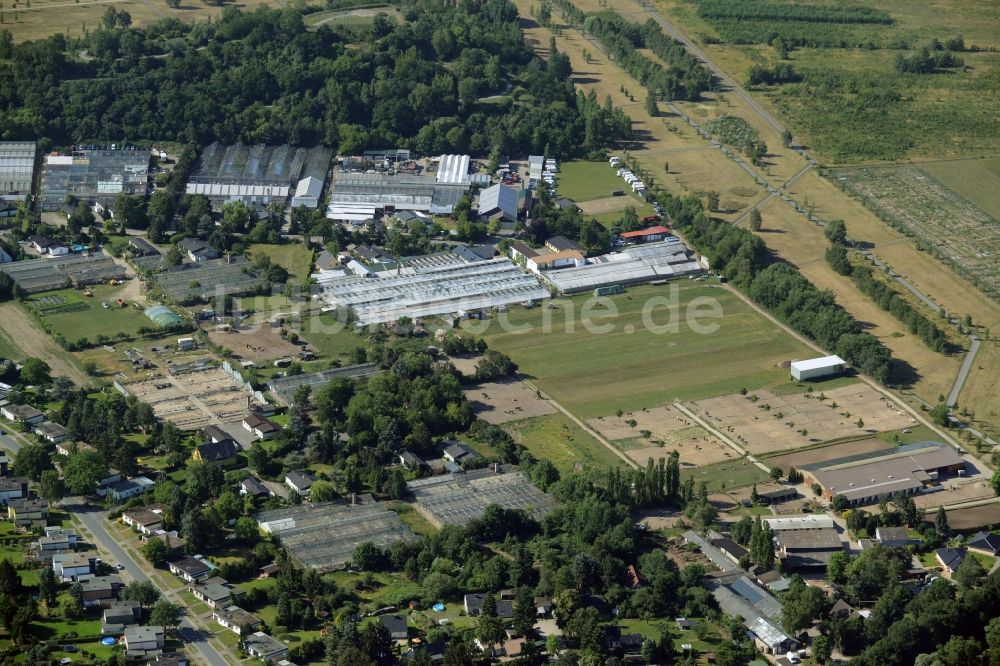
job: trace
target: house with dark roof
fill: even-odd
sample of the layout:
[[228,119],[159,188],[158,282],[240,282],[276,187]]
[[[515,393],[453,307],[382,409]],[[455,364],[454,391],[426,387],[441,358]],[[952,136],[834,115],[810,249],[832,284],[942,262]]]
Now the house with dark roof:
[[410,470],[415,470],[426,467],[426,463],[417,455],[409,451],[404,450],[399,453],[398,457],[400,464]]
[[22,477],[0,477],[0,504],[7,505],[12,500],[28,497],[28,491],[29,479]]
[[240,596],[241,590],[235,588],[228,584],[226,580],[220,577],[213,577],[198,583],[190,586],[190,591],[195,597],[204,602],[212,609],[216,609],[231,606],[234,598]]
[[285,474],[285,484],[292,490],[301,495],[307,495],[317,478],[307,472],[293,471]]
[[218,258],[220,254],[210,244],[202,240],[194,238],[185,238],[177,243],[178,248],[193,262],[201,262]]
[[8,512],[8,519],[21,529],[45,528],[49,513],[49,501],[37,499],[22,498],[10,499],[7,504]]
[[881,526],[876,529],[876,539],[882,546],[891,547],[911,545],[917,543],[917,540],[908,536],[906,527],[887,527]]
[[942,570],[944,577],[951,578],[954,573],[964,560],[967,554],[965,550],[953,548],[941,548],[934,551],[935,558]]
[[545,241],[545,246],[553,252],[560,252],[574,250],[580,250],[581,248],[579,244],[561,235],[557,235],[550,238]]
[[969,537],[966,542],[966,546],[969,551],[991,556],[995,556],[1000,555],[1000,535],[995,533],[982,531]]
[[49,247],[54,241],[51,237],[42,235],[32,235],[28,237],[28,243],[31,248],[41,253],[46,253]]
[[11,404],[0,407],[0,416],[12,422],[30,425],[38,424],[46,419],[45,415],[40,411],[30,405],[24,404]]
[[141,614],[141,607],[138,602],[131,600],[115,600],[103,609],[102,622],[106,625],[130,625],[138,622]]
[[257,630],[262,626],[263,622],[260,618],[234,605],[213,612],[213,619],[221,626],[234,632],[239,636],[246,632],[251,633]]
[[732,539],[727,537],[711,539],[710,543],[738,563],[742,557],[748,554],[747,550]]
[[86,578],[81,580],[81,584],[83,592],[83,605],[87,607],[101,606],[103,602],[107,602],[118,599],[120,590],[124,588],[124,584],[118,576],[113,574],[108,576],[97,576]]
[[266,488],[260,480],[253,476],[249,476],[240,482],[240,494],[244,496],[249,495],[253,497],[267,497],[271,495],[270,491]]
[[190,583],[193,583],[206,577],[212,571],[212,567],[205,561],[191,556],[186,556],[182,558],[174,561],[167,562],[170,572]]
[[527,261],[538,256],[539,252],[520,240],[512,240],[508,245],[508,255],[514,263],[525,266]]
[[235,461],[242,448],[233,439],[226,439],[218,442],[209,440],[200,445],[198,445],[192,455],[193,459],[198,461],[215,463],[226,465]]
[[273,438],[280,428],[274,423],[265,417],[256,413],[252,413],[242,419],[242,425],[244,429],[251,433],[256,440],[269,440]]
[[159,250],[143,238],[138,236],[129,236],[129,245],[132,249],[132,254],[135,256],[155,256],[160,254]]
[[[484,593],[470,593],[464,595],[463,605],[467,616],[478,616],[482,609],[483,602],[486,596]],[[496,599],[498,617],[505,618],[513,618],[513,605],[512,601],[503,599]]]
[[121,518],[123,523],[132,527],[137,531],[143,534],[151,534],[162,528],[163,514],[167,507],[161,504],[152,504],[145,506],[127,510],[122,512]]
[[49,443],[56,444],[65,440],[69,434],[67,428],[57,423],[49,421],[45,421],[36,425],[34,429],[36,434]]
[[454,440],[446,440],[441,443],[446,447],[443,450],[443,457],[447,460],[456,464],[460,464],[480,458],[480,455],[465,443]]
[[259,658],[267,662],[273,662],[287,656],[289,651],[288,647],[260,630],[245,637],[243,642],[244,650],[251,656]]
[[204,427],[202,430],[202,434],[205,439],[212,442],[219,442],[231,439],[232,438],[227,432],[217,425],[212,424]]
[[407,640],[408,636],[408,630],[407,621],[405,617],[401,615],[385,615],[379,616],[378,620],[389,632],[393,640]]

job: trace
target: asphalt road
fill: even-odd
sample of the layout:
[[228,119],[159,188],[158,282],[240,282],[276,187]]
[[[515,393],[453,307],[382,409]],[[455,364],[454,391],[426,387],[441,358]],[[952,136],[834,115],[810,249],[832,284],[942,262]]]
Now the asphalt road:
[[8,434],[0,435],[0,447],[10,451],[15,457],[21,448],[21,444]]
[[[74,501],[72,505],[67,504],[66,508],[74,513],[94,536],[95,541],[124,566],[124,572],[133,580],[143,581],[150,580],[128,552],[120,546],[105,527],[106,512],[98,508],[88,505],[80,498],[68,498],[68,501]],[[185,644],[193,646],[200,654],[209,666],[230,666],[229,662],[208,642],[205,634],[185,618],[181,620],[179,627],[180,634]],[[165,589],[160,592],[166,594]]]

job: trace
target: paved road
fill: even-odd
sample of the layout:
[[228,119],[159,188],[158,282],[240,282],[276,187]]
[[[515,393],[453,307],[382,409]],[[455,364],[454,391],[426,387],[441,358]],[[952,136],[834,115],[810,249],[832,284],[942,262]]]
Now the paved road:
[[950,408],[957,404],[959,395],[963,387],[967,377],[972,367],[981,344],[980,339],[974,335],[970,335],[970,346],[958,374],[954,384],[947,398],[947,404]]
[[[22,444],[12,437],[9,433],[7,434],[0,435],[0,447],[10,451],[15,457],[22,446]],[[8,430],[5,426],[3,430]]]
[[[124,566],[124,573],[132,580],[145,581],[149,578],[128,552],[121,547],[105,526],[106,512],[96,507],[88,505],[80,498],[68,498],[67,503],[71,501],[76,503],[66,508],[75,514],[94,537],[95,541]],[[179,631],[185,644],[193,646],[210,666],[230,666],[229,662],[209,643],[204,633],[185,618],[180,622]],[[166,594],[166,590],[161,589],[161,593]]]

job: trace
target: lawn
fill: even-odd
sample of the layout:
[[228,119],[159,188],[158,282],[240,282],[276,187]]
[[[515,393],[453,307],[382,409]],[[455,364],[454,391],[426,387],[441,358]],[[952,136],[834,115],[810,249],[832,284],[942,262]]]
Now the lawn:
[[745,459],[739,459],[699,467],[682,469],[681,474],[682,480],[692,476],[696,486],[703,481],[707,483],[707,489],[711,492],[750,486],[754,483],[761,483],[766,481],[770,478],[768,473]]
[[[595,220],[607,228],[612,229],[618,226],[624,215],[624,210],[618,211],[591,215],[586,213],[581,213],[582,217]],[[646,216],[655,214],[655,210],[651,204],[641,202],[635,197],[634,206],[637,215],[641,218]]]
[[[665,404],[675,399],[693,400],[740,391],[775,387],[788,383],[787,371],[780,363],[816,354],[754,311],[729,290],[687,281],[678,285],[637,287],[599,303],[612,303],[618,314],[615,318],[603,316],[610,311],[604,307],[589,309],[588,294],[559,300],[540,308],[506,312],[510,326],[502,327],[498,321],[465,323],[467,331],[488,324],[483,335],[491,348],[508,354],[537,386],[583,419]],[[678,323],[675,331],[650,330],[642,321],[645,308],[653,325],[665,324],[672,315]],[[711,306],[718,318],[700,318]],[[654,297],[673,299],[667,312],[668,301],[654,301]]]
[[0,329],[0,358],[13,359],[22,359],[24,355],[20,349],[6,333],[1,327]]
[[578,203],[612,196],[613,192],[618,190],[630,192],[631,188],[623,179],[617,176],[617,169],[610,167],[607,161],[596,162],[574,161],[561,163],[557,177],[557,191],[559,196],[569,198]]
[[413,532],[419,536],[430,537],[437,533],[438,530],[411,505],[405,502],[399,501],[394,501],[389,503],[389,508],[397,513],[402,523],[410,527]]
[[350,361],[351,355],[357,347],[368,347],[366,340],[352,331],[337,323],[334,315],[328,314],[306,317],[302,320],[299,334],[314,347],[325,357],[341,359],[347,365]]
[[621,628],[623,634],[632,633],[638,633],[653,640],[657,640],[666,633],[674,637],[675,646],[679,651],[682,644],[690,644],[696,652],[713,652],[719,649],[721,638],[721,633],[717,627],[706,620],[689,618],[693,620],[701,627],[700,631],[705,640],[699,638],[697,631],[691,630],[682,631],[678,629],[675,623],[669,620],[651,620],[629,619],[619,620],[617,623]]
[[262,255],[270,257],[272,262],[285,268],[290,274],[290,282],[301,283],[309,274],[312,261],[312,252],[299,243],[277,244],[254,244],[249,247],[248,253],[251,258],[255,259]]
[[993,218],[1000,219],[1000,158],[978,159],[922,163],[919,169],[928,174]]
[[911,431],[907,433],[900,431],[893,431],[878,433],[875,437],[890,444],[900,444],[898,445],[911,444],[931,440],[939,440],[940,436],[929,427],[922,425],[917,425],[905,429]]
[[[155,324],[145,316],[143,309],[134,307],[131,300],[126,301],[126,307],[119,306],[116,300],[127,289],[119,286],[96,285],[89,288],[94,296],[84,296],[82,290],[67,289],[36,294],[26,300],[27,307],[35,313],[42,325],[48,327],[53,335],[61,335],[68,341],[78,341],[84,339],[95,341],[100,334],[112,338],[122,335],[136,336],[140,328],[155,328]],[[104,309],[102,303],[107,303],[110,308]]]
[[503,426],[518,442],[530,450],[537,458],[547,460],[557,467],[561,473],[572,472],[577,464],[586,469],[602,468],[625,464],[619,457],[587,433],[562,413],[557,413],[508,423]]

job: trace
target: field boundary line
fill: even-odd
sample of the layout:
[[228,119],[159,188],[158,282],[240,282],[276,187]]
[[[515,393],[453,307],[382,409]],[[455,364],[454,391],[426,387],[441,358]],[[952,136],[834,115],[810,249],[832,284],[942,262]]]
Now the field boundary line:
[[687,416],[691,418],[704,429],[724,442],[731,448],[751,462],[763,471],[769,472],[770,468],[758,460],[746,450],[741,448],[727,436],[709,424],[678,400],[675,400],[673,404],[676,408]]
[[623,452],[612,444],[603,436],[572,413],[553,398],[547,394],[527,379],[522,379],[521,382],[539,394],[544,399],[549,402],[560,412],[570,418],[573,422],[620,458],[630,467],[634,469],[640,469],[640,465],[635,461],[630,458]]

